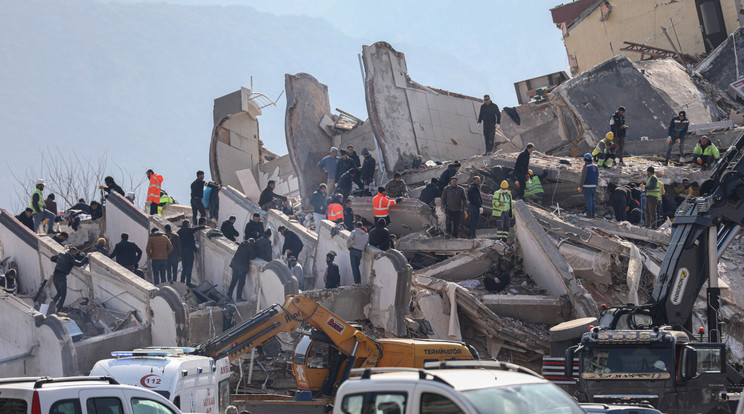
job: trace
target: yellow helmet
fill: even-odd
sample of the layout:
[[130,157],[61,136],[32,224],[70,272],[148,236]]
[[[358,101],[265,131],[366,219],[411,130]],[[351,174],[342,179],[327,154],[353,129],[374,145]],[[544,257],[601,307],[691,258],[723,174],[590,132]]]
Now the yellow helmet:
[[613,132],[608,132],[605,136],[605,138],[609,140],[613,140],[614,138],[614,136]]
[[534,174],[533,170],[529,169],[528,172],[529,175],[531,176],[535,175]]
[[504,189],[508,189],[509,185],[509,183],[505,180],[503,180],[500,185],[501,188]]

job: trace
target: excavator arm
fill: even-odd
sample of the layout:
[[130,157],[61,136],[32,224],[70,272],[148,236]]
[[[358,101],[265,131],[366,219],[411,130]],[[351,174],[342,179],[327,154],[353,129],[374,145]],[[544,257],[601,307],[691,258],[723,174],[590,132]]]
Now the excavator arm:
[[196,350],[197,354],[206,355],[217,359],[227,356],[231,361],[274,338],[279,332],[294,332],[304,322],[323,332],[341,353],[355,359],[357,365],[364,367],[376,365],[381,356],[381,349],[378,343],[311,299],[300,296],[287,296],[283,305],[275,304],[257,314],[252,318],[237,325],[220,335],[199,345]]

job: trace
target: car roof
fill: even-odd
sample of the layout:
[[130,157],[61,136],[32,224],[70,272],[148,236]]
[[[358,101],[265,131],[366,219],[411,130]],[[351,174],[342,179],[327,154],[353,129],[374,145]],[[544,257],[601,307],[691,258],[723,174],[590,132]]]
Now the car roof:
[[614,404],[592,403],[582,403],[581,406],[585,411],[592,413],[623,413],[627,412],[640,413],[645,413],[649,414],[654,413],[660,413],[660,411],[652,407],[629,405]]
[[20,378],[8,378],[0,379],[0,389],[18,389],[37,390],[67,388],[76,388],[80,389],[89,388],[112,387],[133,389],[138,391],[143,389],[132,386],[119,384],[111,378],[107,377],[75,377],[61,378],[39,377],[22,377]]
[[[435,377],[429,379],[436,382],[443,383],[457,391],[464,391],[504,386],[531,384],[539,384],[548,383],[548,381],[541,378],[526,374],[515,372],[491,369],[442,369],[444,370],[427,371]],[[374,381],[391,382],[399,383],[403,382],[418,381],[422,379],[419,373],[414,371],[392,371],[374,375]]]

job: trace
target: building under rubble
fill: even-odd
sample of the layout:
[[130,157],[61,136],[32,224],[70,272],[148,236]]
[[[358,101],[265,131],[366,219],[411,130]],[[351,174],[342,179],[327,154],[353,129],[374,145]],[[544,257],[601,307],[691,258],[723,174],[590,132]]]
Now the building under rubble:
[[[69,275],[68,318],[49,313],[44,305],[55,291],[46,281],[53,270],[50,257],[64,248],[45,235],[32,233],[5,210],[0,215],[0,255],[3,267],[19,269],[19,295],[0,294],[0,328],[18,334],[2,338],[0,361],[5,376],[87,374],[93,364],[113,351],[150,346],[185,346],[198,344],[291,294],[307,295],[346,320],[365,323],[376,336],[419,337],[466,340],[483,355],[535,367],[550,350],[548,327],[569,319],[597,316],[599,304],[645,303],[669,242],[669,225],[653,230],[611,220],[611,210],[601,206],[596,219],[583,218],[579,183],[582,165],[576,156],[592,148],[607,130],[607,119],[620,104],[628,108],[627,166],[602,170],[598,201],[607,201],[607,185],[642,182],[654,156],[665,151],[666,125],[680,108],[692,119],[688,149],[704,133],[723,149],[741,134],[740,104],[720,87],[734,81],[721,75],[724,55],[714,52],[701,64],[706,70],[690,74],[673,59],[636,62],[617,55],[554,88],[544,98],[503,110],[501,128],[496,134],[496,153],[483,155],[486,146],[476,123],[481,100],[417,83],[407,73],[405,55],[384,42],[362,47],[367,118],[330,108],[328,88],[310,74],[285,75],[287,100],[285,126],[288,154],[279,156],[264,149],[257,124],[266,103],[259,93],[243,88],[215,100],[209,155],[212,177],[221,184],[213,226],[234,215],[240,232],[255,212],[272,231],[273,261],[253,260],[241,303],[225,297],[232,273],[229,264],[238,246],[213,229],[199,231],[193,290],[180,283],[153,285],[149,274],[143,279],[98,252],[90,255],[90,265]],[[378,161],[377,183],[384,183],[396,171],[402,173],[412,196],[390,209],[391,229],[398,237],[394,250],[382,251],[369,245],[363,253],[361,286],[354,286],[346,244],[349,232],[326,220],[308,227],[302,213],[290,218],[276,210],[263,211],[257,204],[260,191],[273,179],[278,193],[292,198],[308,212],[307,200],[324,178],[316,166],[331,146],[367,148]],[[442,213],[417,199],[420,188],[456,158],[463,163],[457,179],[463,184],[479,174],[487,210],[473,239],[443,238]],[[124,231],[143,248],[150,229],[176,225],[192,214],[188,207],[169,204],[161,215],[152,216],[113,192],[106,198],[104,219],[85,223],[67,244],[84,245],[102,235],[113,245]],[[514,225],[508,242],[498,241],[490,225],[490,198],[502,179],[510,179],[517,155],[529,141],[537,146],[529,167],[543,179],[544,197],[540,203],[514,202]],[[737,241],[722,258],[720,269],[725,287],[723,312],[728,328],[727,338],[733,360],[744,360],[743,305],[733,292],[744,284],[739,268],[744,261],[743,246]],[[298,259],[306,274],[301,282],[292,275],[283,258],[281,225],[297,234],[305,246]],[[710,174],[688,164],[657,168],[659,179],[667,186],[687,178],[702,184]],[[337,251],[342,288],[322,290],[326,252]],[[373,222],[370,197],[354,196],[352,206],[358,218]],[[484,288],[484,278],[508,278],[511,282],[497,293]],[[267,364],[286,374],[286,364]],[[139,265],[149,269],[144,257]],[[284,388],[278,381],[269,387]]]

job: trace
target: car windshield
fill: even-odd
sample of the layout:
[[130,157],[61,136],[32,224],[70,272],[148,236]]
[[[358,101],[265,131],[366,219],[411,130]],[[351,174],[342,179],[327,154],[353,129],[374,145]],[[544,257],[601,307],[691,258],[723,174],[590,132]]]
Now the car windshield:
[[535,414],[539,413],[548,414],[585,414],[576,401],[555,385],[547,383],[527,384],[486,388],[461,392],[475,406],[479,414]]
[[627,347],[603,347],[590,347],[584,350],[582,376],[598,374],[659,374],[658,378],[669,378],[672,365],[672,352],[671,348]]

